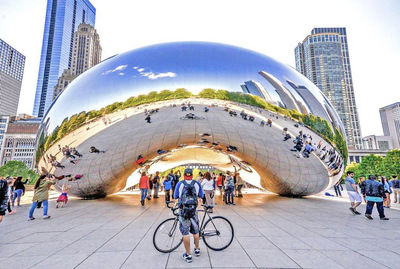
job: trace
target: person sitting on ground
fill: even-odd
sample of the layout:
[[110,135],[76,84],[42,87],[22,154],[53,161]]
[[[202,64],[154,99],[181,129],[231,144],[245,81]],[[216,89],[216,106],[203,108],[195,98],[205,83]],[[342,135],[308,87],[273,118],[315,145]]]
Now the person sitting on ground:
[[203,198],[204,194],[201,186],[198,181],[193,180],[193,170],[187,167],[184,171],[184,180],[179,182],[175,190],[174,195],[174,199],[178,199],[178,205],[180,209],[179,224],[179,228],[182,234],[185,248],[185,253],[183,254],[183,258],[186,262],[191,263],[192,259],[190,248],[190,239],[189,232],[193,234],[194,241],[195,247],[194,252],[195,256],[200,256],[199,237],[199,221],[197,212],[198,198]]
[[77,148],[72,148],[71,151],[72,154],[78,156],[80,159],[82,156],[83,155],[79,153],[76,149]]
[[152,116],[148,115],[145,117],[145,121],[150,124],[151,122],[151,117]]
[[260,126],[264,127],[265,125],[265,123],[263,119],[262,121],[261,119]]
[[63,169],[66,167],[64,166],[56,160],[55,159],[52,163],[53,166],[56,167]]
[[204,107],[204,112],[206,112],[206,114],[209,110],[209,108],[208,107]]
[[90,153],[97,153],[97,154],[101,153],[105,153],[105,151],[104,150],[100,150],[93,146],[91,146],[89,150]]
[[272,127],[272,119],[270,118],[268,118],[267,123],[266,125],[270,127]]

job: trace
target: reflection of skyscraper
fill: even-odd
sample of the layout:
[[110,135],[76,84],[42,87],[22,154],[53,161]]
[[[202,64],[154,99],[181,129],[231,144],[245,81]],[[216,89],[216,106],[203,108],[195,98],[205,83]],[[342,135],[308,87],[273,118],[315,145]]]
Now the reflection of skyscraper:
[[258,96],[270,103],[277,103],[273,101],[271,97],[267,91],[259,82],[252,80],[244,82],[244,83],[241,87],[243,91],[243,92]]
[[335,108],[345,127],[348,145],[351,148],[361,149],[362,145],[362,139],[359,120],[355,101],[349,57],[346,30],[345,28],[314,28],[311,33],[295,48],[296,66],[297,70],[307,77],[319,87]]
[[305,86],[301,85],[297,85],[288,79],[287,82],[302,98],[307,105],[311,113],[315,115],[319,115],[322,118],[328,120],[328,122],[332,122],[332,120],[327,113],[321,103]]
[[25,60],[25,56],[19,52],[2,40],[0,38],[0,115],[16,115],[19,101],[21,87],[24,70]]
[[265,78],[275,89],[275,90],[280,97],[282,101],[287,109],[295,109],[300,112],[308,115],[308,111],[306,107],[300,102],[298,102],[290,91],[290,90],[285,87],[282,82],[272,75],[264,71],[260,71],[259,74]]
[[71,67],[73,44],[73,38],[74,34],[77,29],[79,24],[84,22],[94,26],[96,10],[89,0],[48,0],[41,56],[35,100],[33,112],[34,116],[42,117],[46,112],[53,100],[54,88],[63,71]]

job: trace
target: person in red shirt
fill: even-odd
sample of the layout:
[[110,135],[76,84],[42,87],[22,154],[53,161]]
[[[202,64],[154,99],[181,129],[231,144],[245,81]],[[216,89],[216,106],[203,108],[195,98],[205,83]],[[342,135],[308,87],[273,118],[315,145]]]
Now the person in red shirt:
[[223,176],[221,172],[217,178],[216,183],[217,188],[219,189],[220,195],[222,195],[223,185],[224,185],[223,182]]
[[147,192],[150,186],[149,185],[149,179],[145,172],[142,172],[142,174],[139,182],[139,186],[141,193],[141,203],[143,207],[145,203],[145,199],[147,195]]

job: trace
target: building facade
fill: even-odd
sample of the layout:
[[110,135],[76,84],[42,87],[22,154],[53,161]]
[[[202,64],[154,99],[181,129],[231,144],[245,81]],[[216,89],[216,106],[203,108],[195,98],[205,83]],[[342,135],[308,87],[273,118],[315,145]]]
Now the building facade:
[[386,150],[388,151],[393,149],[393,145],[392,140],[390,136],[381,136],[372,135],[364,137],[363,138],[363,147],[364,149],[381,150]]
[[[35,165],[36,142],[37,134],[38,129],[40,125],[40,120],[36,118],[28,117],[13,117],[8,119],[0,153],[0,166],[5,165],[9,161],[20,161],[25,163],[29,169],[33,169]],[[0,121],[2,119],[0,116]]]
[[266,101],[272,104],[276,104],[276,102],[274,102],[269,94],[262,84],[256,81],[252,80],[248,81],[247,81],[242,84],[241,87],[244,93],[246,93],[258,96],[265,100]]
[[43,40],[38,78],[34,106],[33,111],[33,115],[37,117],[43,117],[52,102],[54,94],[54,90],[59,78],[65,69],[71,68],[73,51],[73,46],[74,34],[78,29],[79,24],[86,23],[94,26],[96,10],[89,0],[48,0],[46,14]]
[[102,50],[100,44],[100,40],[99,36],[94,28],[89,24],[83,23],[78,26],[78,30],[74,33],[73,45],[72,60],[70,69],[65,69],[61,76],[59,77],[57,85],[55,87],[53,95],[53,101],[57,96],[57,95],[63,91],[76,77],[90,68],[97,64],[101,61],[101,54]]
[[396,102],[396,103],[389,105],[379,109],[381,120],[384,135],[390,137],[393,145],[394,150],[395,149],[399,149],[400,147],[400,102]]
[[344,125],[346,133],[348,147],[351,149],[362,149],[362,138],[360,124],[355,100],[347,39],[346,28],[314,28],[312,31],[295,49],[296,69],[318,86],[335,108],[339,115]]
[[0,38],[0,115],[16,115],[19,101],[20,93],[24,70],[25,62],[25,56],[23,55]]

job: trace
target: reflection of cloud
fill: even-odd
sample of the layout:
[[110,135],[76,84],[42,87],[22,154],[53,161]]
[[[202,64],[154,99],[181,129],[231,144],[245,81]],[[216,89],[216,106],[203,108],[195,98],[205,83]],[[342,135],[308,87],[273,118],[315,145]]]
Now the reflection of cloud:
[[118,74],[122,76],[126,74],[122,72],[120,72],[120,73]]
[[161,78],[171,77],[176,77],[177,75],[177,74],[173,72],[155,73],[151,71],[147,72],[143,72],[145,71],[145,68],[141,68],[141,67],[136,66],[132,68],[136,70],[137,70],[141,76],[146,77],[152,80],[158,79]]
[[[111,70],[108,70],[102,73],[102,75],[106,75],[117,71],[121,71],[125,69],[127,69],[125,68],[129,65],[119,65],[121,66],[117,66],[115,69]],[[124,74],[123,72],[122,74]]]

